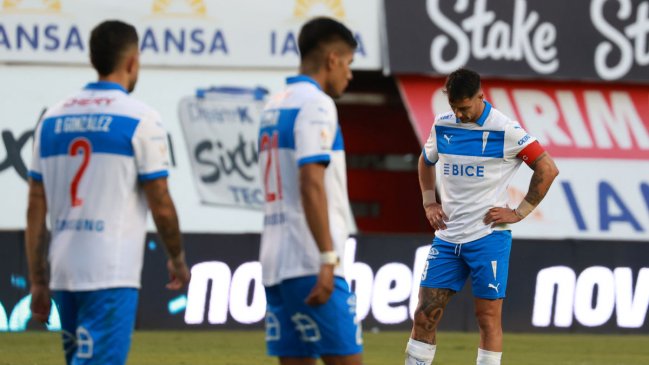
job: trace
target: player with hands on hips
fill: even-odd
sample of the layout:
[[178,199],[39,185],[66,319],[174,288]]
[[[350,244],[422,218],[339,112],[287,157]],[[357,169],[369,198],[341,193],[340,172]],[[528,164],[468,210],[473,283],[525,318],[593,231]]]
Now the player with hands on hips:
[[[511,239],[509,224],[521,221],[541,202],[558,173],[555,163],[534,137],[528,135],[518,122],[511,120],[484,99],[479,74],[467,69],[458,69],[446,78],[445,90],[452,111],[436,116],[418,163],[419,180],[426,217],[436,233],[422,275],[411,335],[406,347],[405,365],[431,365],[437,349],[436,331],[450,298],[463,287],[467,278],[471,276],[476,318],[481,333],[476,363],[480,365],[500,365],[502,353],[502,331],[501,322],[502,304],[506,293]],[[507,187],[523,161],[534,171],[524,200],[514,210],[508,207]],[[436,184],[439,189],[440,202],[435,195]]]

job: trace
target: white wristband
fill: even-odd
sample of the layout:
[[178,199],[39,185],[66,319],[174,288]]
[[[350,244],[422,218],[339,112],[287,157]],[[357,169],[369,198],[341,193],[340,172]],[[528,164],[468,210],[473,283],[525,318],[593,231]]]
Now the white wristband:
[[339,263],[339,259],[337,253],[334,251],[328,251],[324,252],[320,252],[320,263],[324,265],[336,265]]
[[424,208],[432,204],[437,202],[436,199],[434,190],[425,190],[422,192],[422,196],[423,206]]
[[515,210],[514,208],[514,212],[520,219],[524,219],[527,216],[534,210],[536,206],[523,199],[519,205]]

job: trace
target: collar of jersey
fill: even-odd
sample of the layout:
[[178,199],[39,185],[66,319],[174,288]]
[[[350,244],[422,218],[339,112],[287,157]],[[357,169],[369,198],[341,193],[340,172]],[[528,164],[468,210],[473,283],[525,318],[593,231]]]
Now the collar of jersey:
[[127,90],[121,85],[117,83],[113,82],[105,81],[99,81],[95,82],[92,82],[87,84],[85,88],[87,90],[118,90],[128,94]]
[[[487,118],[491,110],[492,106],[490,103],[485,100],[484,101],[485,107],[482,114],[476,122],[479,126],[483,126],[485,121]],[[461,123],[461,120],[456,118],[456,123]]]
[[317,90],[321,90],[321,88],[319,84],[312,78],[308,76],[304,75],[299,75],[295,76],[289,77],[286,79],[286,83],[290,85],[291,84],[302,82],[306,82],[310,83],[314,85],[319,89]]

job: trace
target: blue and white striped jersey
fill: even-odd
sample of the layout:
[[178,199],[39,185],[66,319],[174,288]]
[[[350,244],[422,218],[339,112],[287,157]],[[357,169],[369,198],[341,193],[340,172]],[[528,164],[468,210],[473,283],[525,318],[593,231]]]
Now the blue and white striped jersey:
[[[309,77],[301,75],[287,79],[287,88],[272,98],[266,106],[262,115],[259,138],[259,162],[265,195],[264,226],[261,240],[260,259],[263,269],[263,283],[267,286],[274,285],[285,279],[318,274],[320,267],[319,250],[308,227],[302,206],[299,182],[299,167],[309,163],[326,163],[325,184],[328,206],[321,209],[327,209],[331,234],[335,250],[343,263],[344,245],[349,234],[351,218],[347,189],[345,156],[342,136],[338,122],[336,107],[332,99],[322,91],[317,83]],[[344,276],[342,264],[335,268],[335,275]]]
[[51,271],[50,288],[57,290],[92,290],[116,287],[139,287],[146,229],[147,202],[139,182],[168,176],[168,157],[167,136],[158,113],[143,103],[132,98],[122,86],[109,82],[89,83],[85,89],[48,110],[37,127],[34,137],[33,160],[29,174],[32,179],[44,182],[52,234],[49,256]]
[[[481,238],[497,230],[509,229],[507,225],[492,227],[483,223],[483,218],[491,207],[506,207],[508,203],[507,189],[520,164],[528,157],[520,152],[537,140],[525,132],[518,122],[512,120],[485,101],[484,111],[476,123],[461,123],[451,111],[437,116],[423,150],[423,155],[427,164],[436,166],[437,180],[443,210],[449,219],[446,223],[447,229],[437,231],[435,235],[446,241],[454,243],[465,243]],[[542,151],[540,147],[536,150],[534,158]]]

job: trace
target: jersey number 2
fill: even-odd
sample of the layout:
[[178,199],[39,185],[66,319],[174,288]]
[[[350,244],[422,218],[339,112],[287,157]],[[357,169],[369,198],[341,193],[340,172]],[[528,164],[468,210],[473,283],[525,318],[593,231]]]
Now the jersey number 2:
[[[261,143],[260,150],[267,151],[267,159],[263,170],[265,197],[266,202],[271,202],[282,199],[282,193],[279,161],[278,138],[278,132],[274,130],[272,137],[267,133],[263,133],[261,137]],[[275,191],[271,191],[271,186],[270,181],[273,170],[274,169],[276,179],[275,182]]]
[[69,146],[69,156],[75,156],[82,152],[83,155],[83,159],[71,183],[70,188],[71,203],[72,207],[77,207],[83,205],[83,200],[77,196],[78,187],[82,177],[88,165],[90,158],[92,147],[90,141],[85,138],[77,138],[72,141]]

